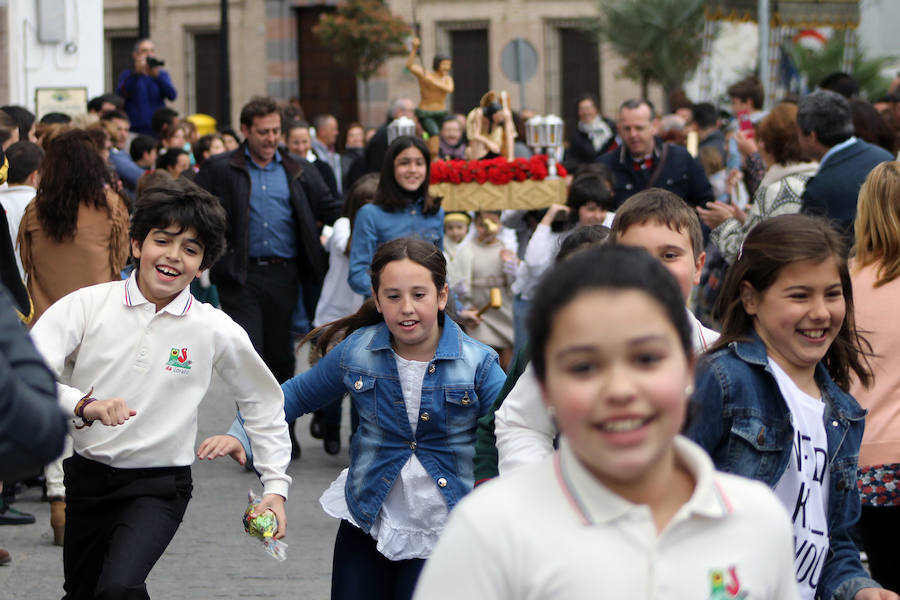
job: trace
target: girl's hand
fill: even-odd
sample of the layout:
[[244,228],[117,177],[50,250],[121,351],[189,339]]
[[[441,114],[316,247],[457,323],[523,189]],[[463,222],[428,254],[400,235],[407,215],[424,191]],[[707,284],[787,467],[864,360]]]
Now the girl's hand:
[[108,426],[114,426],[122,424],[131,417],[137,415],[136,411],[128,407],[124,399],[119,397],[102,400],[96,400],[87,404],[83,409],[82,414],[85,421],[93,421],[98,420]]
[[570,211],[569,207],[563,204],[553,203],[547,210],[540,223],[549,226],[555,219],[558,214],[562,212],[563,214],[568,215]]
[[733,206],[719,201],[706,203],[706,208],[697,206],[696,209],[702,222],[713,230],[715,228],[727,219],[734,216]]
[[251,519],[263,514],[266,510],[270,510],[275,514],[278,524],[278,529],[273,539],[282,539],[286,533],[287,518],[284,506],[285,498],[279,495],[270,493],[264,495],[262,501],[256,505],[251,514]]
[[235,461],[241,465],[245,465],[246,461],[246,453],[240,442],[234,437],[230,435],[224,434],[209,437],[202,442],[197,451],[198,458],[212,460],[219,457],[226,456],[231,456]]
[[856,593],[853,600],[896,600],[900,599],[899,595],[889,590],[878,588],[863,588]]

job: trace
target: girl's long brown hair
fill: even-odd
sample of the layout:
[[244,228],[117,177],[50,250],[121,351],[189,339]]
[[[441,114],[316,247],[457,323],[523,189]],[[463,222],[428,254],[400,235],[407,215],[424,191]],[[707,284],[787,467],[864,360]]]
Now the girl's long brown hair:
[[35,200],[36,215],[43,229],[52,239],[61,242],[75,235],[79,208],[82,204],[109,211],[105,188],[113,185],[111,174],[98,152],[90,134],[83,130],[74,129],[62,133],[49,144],[41,169],[41,177]]
[[379,184],[374,203],[382,207],[389,212],[396,212],[405,209],[411,202],[397,181],[394,172],[394,161],[400,153],[411,147],[417,148],[423,155],[426,167],[426,176],[417,193],[424,201],[423,214],[428,215],[436,214],[440,208],[441,197],[434,196],[429,193],[429,184],[431,155],[426,145],[420,138],[411,136],[399,136],[388,147],[382,167]]
[[833,380],[844,391],[849,390],[851,370],[864,386],[868,386],[872,378],[865,356],[871,353],[871,347],[856,329],[851,281],[848,269],[843,239],[824,219],[796,214],[775,217],[762,221],[751,230],[745,239],[737,259],[728,271],[719,296],[717,310],[722,322],[721,336],[707,352],[711,353],[726,347],[733,341],[747,339],[749,333],[754,330],[754,320],[745,310],[741,297],[741,284],[745,281],[761,294],[774,283],[783,268],[792,263],[809,261],[817,263],[830,259],[834,260],[839,272],[846,309],[845,317],[837,336],[824,357],[824,362]]

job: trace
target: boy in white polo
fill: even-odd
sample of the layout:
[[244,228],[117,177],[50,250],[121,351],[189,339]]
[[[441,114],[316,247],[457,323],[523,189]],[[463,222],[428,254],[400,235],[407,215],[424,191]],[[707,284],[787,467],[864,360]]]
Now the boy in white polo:
[[131,227],[132,251],[138,265],[128,280],[86,287],[62,298],[42,315],[31,334],[57,379],[61,406],[74,420],[74,455],[64,462],[67,507],[64,550],[65,600],[96,598],[149,599],[144,580],[173,537],[190,500],[198,407],[214,380],[225,381],[244,418],[257,458],[255,464],[264,487],[264,499],[257,511],[274,510],[279,522],[278,538],[283,537],[286,525],[284,506],[290,479],[285,473],[291,455],[280,386],[255,351],[246,333],[225,314],[192,298],[188,284],[223,253],[226,216],[216,198],[192,184],[181,180],[146,190],[137,201]]

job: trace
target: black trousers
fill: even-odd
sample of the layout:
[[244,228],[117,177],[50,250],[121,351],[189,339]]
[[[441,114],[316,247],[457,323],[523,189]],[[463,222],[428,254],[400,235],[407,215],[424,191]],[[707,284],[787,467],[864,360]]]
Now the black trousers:
[[63,552],[65,600],[149,600],[145,580],[177,531],[191,496],[192,484],[190,467],[116,469],[74,454],[64,461],[64,480],[66,488],[66,511],[65,540]]
[[334,549],[331,600],[411,600],[419,576],[425,563],[425,559],[413,559],[392,561],[380,553],[376,547],[376,541],[368,534],[357,527],[342,519],[338,531]]
[[897,567],[897,542],[900,535],[900,506],[862,506],[861,516],[857,525],[868,559],[871,576],[885,588],[900,593],[900,572]]
[[296,261],[292,259],[282,263],[263,265],[249,263],[245,285],[218,285],[221,306],[224,312],[245,329],[258,353],[281,384],[294,375],[294,355],[292,325],[292,316],[298,300],[299,291]]

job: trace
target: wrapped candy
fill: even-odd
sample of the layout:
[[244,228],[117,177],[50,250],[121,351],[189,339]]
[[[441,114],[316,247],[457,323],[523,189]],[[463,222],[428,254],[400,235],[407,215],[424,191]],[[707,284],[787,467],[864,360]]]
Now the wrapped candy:
[[242,517],[242,523],[246,533],[260,540],[269,555],[280,561],[285,561],[287,545],[284,541],[273,539],[278,529],[278,522],[274,512],[268,510],[255,517],[251,517],[252,511],[263,500],[250,489],[248,495],[249,504]]

